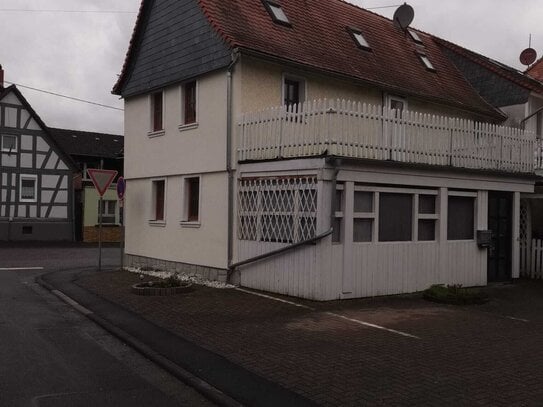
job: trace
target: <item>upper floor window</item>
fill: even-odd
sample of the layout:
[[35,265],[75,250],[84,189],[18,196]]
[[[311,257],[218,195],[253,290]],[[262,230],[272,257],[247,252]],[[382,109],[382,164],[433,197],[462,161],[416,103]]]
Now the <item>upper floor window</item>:
[[163,91],[152,93],[151,98],[151,131],[154,132],[159,131],[164,129],[163,122]]
[[197,81],[186,82],[182,87],[182,124],[184,125],[193,124],[197,122]]
[[394,113],[394,117],[401,118],[404,110],[407,110],[407,100],[398,96],[388,95],[386,98],[386,104],[388,109],[393,111]]
[[2,152],[9,152],[7,153],[17,152],[17,136],[13,135],[2,135],[1,138],[1,148]]
[[416,31],[412,30],[413,29],[409,29],[407,30],[410,36],[413,40],[415,42],[419,44],[423,44],[422,40]]
[[285,106],[299,105],[305,101],[305,82],[303,79],[285,76],[283,82],[283,102]]
[[359,48],[369,51],[371,51],[371,48],[369,44],[363,35],[361,31],[351,28],[348,29],[348,30],[356,44]]
[[276,3],[266,0],[264,0],[264,4],[266,8],[271,16],[274,22],[280,24],[287,26],[291,26],[290,22],[284,11],[280,5]]
[[37,175],[21,175],[20,182],[20,202],[36,202],[37,198]]
[[429,59],[425,54],[419,53],[418,56],[423,64],[426,68],[428,70],[432,71],[436,71],[435,67],[433,65]]

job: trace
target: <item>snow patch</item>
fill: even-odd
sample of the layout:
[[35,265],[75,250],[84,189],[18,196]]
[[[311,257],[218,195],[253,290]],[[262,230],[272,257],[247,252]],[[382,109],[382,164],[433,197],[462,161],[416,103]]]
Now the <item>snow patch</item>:
[[192,276],[180,273],[171,272],[165,271],[147,270],[143,270],[138,267],[125,267],[125,270],[135,274],[145,275],[162,279],[166,279],[172,276],[176,276],[180,281],[185,282],[190,282],[194,284],[207,286],[207,287],[219,289],[229,289],[236,288],[236,286],[225,283],[214,281],[207,280],[199,276],[192,275]]

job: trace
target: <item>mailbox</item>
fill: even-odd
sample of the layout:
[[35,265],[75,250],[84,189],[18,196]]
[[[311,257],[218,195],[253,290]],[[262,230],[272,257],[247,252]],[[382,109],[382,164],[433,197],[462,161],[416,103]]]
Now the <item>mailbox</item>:
[[477,243],[480,248],[488,248],[492,246],[492,231],[490,230],[478,230],[477,233]]

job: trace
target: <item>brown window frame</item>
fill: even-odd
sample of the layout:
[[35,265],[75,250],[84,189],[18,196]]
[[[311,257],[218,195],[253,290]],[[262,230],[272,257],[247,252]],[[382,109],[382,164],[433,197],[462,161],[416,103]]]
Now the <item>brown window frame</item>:
[[163,115],[163,91],[152,93],[151,97],[151,101],[152,121],[151,131],[155,132],[159,131],[164,130]]
[[153,180],[153,213],[154,217],[153,221],[161,222],[165,222],[165,202],[166,182],[163,178],[158,180]]
[[183,88],[183,124],[188,125],[197,123],[197,81],[192,81],[184,84],[182,90]]
[[190,177],[185,179],[186,206],[186,211],[185,222],[199,222],[200,218],[200,185],[201,181],[200,177]]

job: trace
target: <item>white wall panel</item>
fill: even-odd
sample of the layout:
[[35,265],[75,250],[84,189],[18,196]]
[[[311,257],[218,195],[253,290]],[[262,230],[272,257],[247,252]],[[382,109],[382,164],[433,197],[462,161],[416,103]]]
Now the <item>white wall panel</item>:
[[33,136],[27,135],[22,135],[21,138],[21,149],[26,150],[32,150],[33,148]]
[[5,110],[5,126],[7,127],[16,128],[17,126],[17,114],[18,108],[6,107]]
[[53,206],[49,217],[52,218],[60,218],[64,219],[68,217],[67,207],[65,206]]
[[20,105],[22,104],[14,93],[11,92],[3,98],[1,99],[3,103],[4,103],[21,106]]

